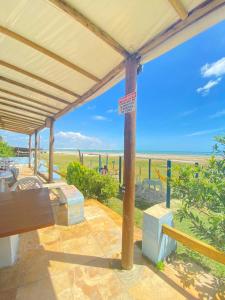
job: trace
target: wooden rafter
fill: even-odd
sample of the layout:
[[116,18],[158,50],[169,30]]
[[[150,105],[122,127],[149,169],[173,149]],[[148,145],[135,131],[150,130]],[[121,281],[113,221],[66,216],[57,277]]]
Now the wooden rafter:
[[17,120],[31,123],[36,125],[39,126],[43,125],[44,121],[38,120],[40,121],[34,120],[32,119],[34,118],[30,118],[22,117],[20,115],[19,119],[17,115],[15,116],[14,114],[10,114],[10,112],[7,112],[1,113],[1,109],[0,111],[0,120],[1,118],[5,119],[3,118],[11,119],[17,121]]
[[27,134],[31,134],[33,132],[32,130],[28,130],[21,128],[22,129],[18,128],[9,126],[5,126],[5,125],[0,123],[0,128],[2,128],[4,130],[13,131],[19,133]]
[[28,129],[22,126],[16,126],[4,123],[5,122],[0,122],[1,126],[3,126],[5,128],[9,128],[19,130],[23,130],[25,132],[30,132],[34,130],[32,129]]
[[4,61],[0,60],[0,65],[1,65],[8,68],[25,75],[39,81],[44,83],[57,89],[62,91],[75,97],[79,97],[80,95],[69,90],[52,82],[34,74],[27,71],[14,65],[8,63]]
[[[23,111],[23,112],[27,112],[33,114],[37,116],[41,116],[45,117],[52,116],[48,113],[47,115],[47,113],[37,112],[33,110],[31,110],[27,108],[23,108],[23,107],[6,103],[0,103],[0,105],[6,106],[7,107],[12,108]],[[2,98],[1,96],[0,99]]]
[[[27,106],[27,104],[16,100],[4,97],[3,98],[0,94],[0,99],[7,102],[15,103],[20,105]],[[42,108],[29,104],[28,107],[30,108],[34,108],[35,110],[48,113],[48,115],[50,114],[54,114],[54,112],[47,110],[46,109],[41,107]]]
[[18,119],[19,120],[13,120],[5,118],[0,118],[0,122],[13,124],[15,125],[19,124],[17,125],[27,126],[35,128],[39,127],[37,126],[39,125],[28,122],[22,122]]
[[4,127],[0,125],[0,129],[9,131],[21,134],[29,135],[34,133],[32,132],[27,132],[21,131],[14,129],[10,129],[4,128]]
[[161,44],[165,42],[170,38],[176,34],[180,32],[198,20],[204,17],[215,10],[219,8],[225,4],[225,0],[215,0],[213,1],[206,1],[191,11],[188,16],[185,20],[181,20],[177,22],[163,32],[160,33],[155,37],[146,42],[137,52],[140,56],[142,56],[148,53],[155,48]]
[[3,113],[1,112],[5,113],[10,114],[14,116],[21,116],[29,119],[32,120],[41,121],[39,122],[43,121],[41,122],[45,123],[45,121],[39,118],[28,116],[26,114],[22,114],[17,112],[13,112],[9,109],[10,110],[0,108],[0,115]]
[[3,121],[5,122],[2,122],[3,125],[12,127],[20,129],[25,129],[25,130],[29,129],[27,130],[33,130],[37,128],[35,127],[34,127],[27,125],[26,126],[21,124],[17,124],[8,122]]
[[65,1],[61,0],[47,0],[52,3],[58,8],[65,12],[65,13],[71,17],[76,21],[83,25],[83,26],[94,34],[106,43],[112,48],[123,56],[128,57],[130,55],[128,51],[113,38],[106,32],[98,26],[91,21],[81,13],[73,7],[66,3]]
[[55,110],[56,108],[55,106],[47,104],[48,103],[43,103],[35,99],[27,97],[23,95],[16,93],[10,91],[2,88],[0,88],[0,92],[2,92],[16,97],[19,98],[26,100],[30,102],[45,106],[46,107],[50,108]]
[[103,78],[101,82],[95,85],[90,89],[74,102],[69,105],[64,109],[57,113],[55,116],[56,119],[63,115],[67,112],[71,110],[73,108],[84,103],[87,99],[95,93],[105,85],[123,70],[124,68],[125,60],[118,65]]
[[177,13],[182,20],[184,20],[188,17],[188,13],[181,1],[182,0],[167,0],[169,1],[171,5]]
[[5,77],[4,76],[0,76],[0,80],[1,80],[8,83],[18,86],[22,88],[44,96],[55,100],[62,103],[67,104],[71,103],[67,101],[58,97],[45,92],[35,88],[29,86],[19,82],[13,80]]
[[69,61],[60,56],[45,48],[20,35],[2,26],[0,26],[0,33],[1,33],[10,37],[32,48],[49,57],[70,68],[79,73],[92,80],[97,82],[101,80],[94,75],[85,70]]

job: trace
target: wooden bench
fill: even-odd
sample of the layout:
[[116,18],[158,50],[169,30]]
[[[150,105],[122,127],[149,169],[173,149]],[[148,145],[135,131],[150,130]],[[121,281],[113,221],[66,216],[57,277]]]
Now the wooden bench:
[[59,199],[60,204],[65,204],[67,208],[67,225],[71,225],[79,223],[83,221],[84,219],[84,197],[82,193],[74,186],[63,182],[58,182],[60,183],[55,183],[45,184],[44,186],[49,188],[50,189],[56,189],[58,192],[60,198]]

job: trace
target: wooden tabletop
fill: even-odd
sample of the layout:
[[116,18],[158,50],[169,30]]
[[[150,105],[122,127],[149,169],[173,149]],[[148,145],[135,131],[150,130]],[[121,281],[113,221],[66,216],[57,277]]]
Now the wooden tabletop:
[[49,196],[49,190],[46,188],[41,188],[39,189],[27,190],[15,192],[4,192],[0,193],[0,237],[4,237],[17,234],[34,230],[54,225],[54,218]]

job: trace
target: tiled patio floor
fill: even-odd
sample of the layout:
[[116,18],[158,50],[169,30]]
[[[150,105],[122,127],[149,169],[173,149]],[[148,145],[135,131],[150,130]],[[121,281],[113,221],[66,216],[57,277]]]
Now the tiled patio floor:
[[64,215],[65,207],[59,204],[56,198],[52,195],[52,204],[56,222],[55,226],[31,232],[20,235],[19,257],[17,262],[14,266],[0,270],[0,300],[12,299],[23,300],[90,299],[96,300],[101,299],[158,299],[172,299],[214,299],[210,295],[215,294],[215,288],[210,280],[207,285],[194,288],[183,289],[184,280],[180,273],[167,266],[164,272],[157,271],[149,262],[142,257],[137,241],[141,241],[141,230],[135,229],[135,265],[133,271],[121,271],[120,266],[121,236],[121,217],[97,201],[93,200],[85,200],[85,222],[71,226],[65,226],[65,220]]

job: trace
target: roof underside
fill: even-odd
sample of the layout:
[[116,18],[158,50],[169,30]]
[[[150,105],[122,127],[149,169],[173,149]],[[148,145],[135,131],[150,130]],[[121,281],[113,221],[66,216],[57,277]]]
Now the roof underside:
[[225,1],[177,0],[153,0],[149,1],[131,0],[68,0],[64,1],[58,0],[9,0],[0,2],[0,128],[21,133],[30,134],[37,129],[44,128],[47,117],[56,119],[72,109],[81,105],[108,89],[124,77],[124,62],[129,55],[136,55],[141,57],[141,63],[145,63],[151,60],[218,22],[225,19]]

